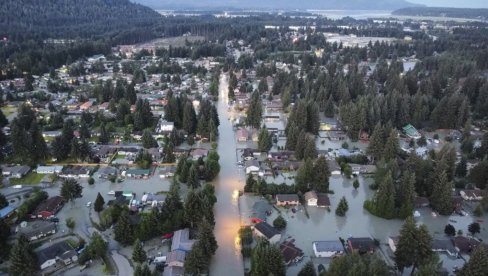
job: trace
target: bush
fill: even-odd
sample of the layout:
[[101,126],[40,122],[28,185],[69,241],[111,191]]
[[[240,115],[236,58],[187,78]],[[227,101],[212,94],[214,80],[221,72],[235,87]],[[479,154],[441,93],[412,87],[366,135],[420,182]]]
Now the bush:
[[276,229],[281,230],[285,229],[287,225],[287,223],[285,219],[280,215],[273,221],[273,225]]
[[92,177],[91,176],[88,180],[88,184],[91,185],[93,185],[95,183],[95,179]]
[[247,258],[251,257],[252,252],[252,248],[248,247],[243,247],[241,250],[241,252],[242,256]]

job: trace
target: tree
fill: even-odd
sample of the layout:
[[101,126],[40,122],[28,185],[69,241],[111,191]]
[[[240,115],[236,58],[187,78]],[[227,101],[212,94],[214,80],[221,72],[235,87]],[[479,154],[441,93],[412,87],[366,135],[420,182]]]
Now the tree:
[[378,123],[375,127],[372,134],[370,138],[369,145],[367,151],[375,160],[380,160],[383,155],[385,142],[386,142],[384,139],[385,135],[384,134],[384,130],[380,123]]
[[194,228],[201,220],[205,212],[210,210],[204,210],[203,201],[201,194],[191,187],[184,202],[184,215],[185,221],[189,224],[191,228]]
[[315,270],[314,265],[312,261],[308,261],[302,268],[299,272],[298,275],[299,276],[316,276],[317,274]]
[[138,154],[135,159],[135,163],[140,167],[144,169],[148,169],[152,166],[153,162],[153,160],[151,154],[143,150],[141,150]]
[[479,276],[488,275],[488,254],[485,246],[478,246],[474,251],[469,260],[463,267],[456,275],[463,276]]
[[157,147],[157,143],[155,139],[154,139],[150,130],[149,129],[145,129],[143,132],[142,139],[142,143],[144,148],[148,149],[150,148]]
[[368,255],[362,256],[357,253],[353,253],[339,258],[334,258],[331,263],[328,270],[324,275],[331,276],[356,275],[368,275],[383,276],[387,276],[391,275],[388,267],[384,261],[375,255]]
[[125,246],[132,244],[133,244],[134,240],[134,231],[129,219],[129,215],[127,211],[123,211],[125,212],[122,212],[114,229],[114,239],[120,243]]
[[431,248],[432,238],[429,234],[425,225],[421,225],[418,229],[412,217],[408,217],[400,230],[400,236],[395,253],[395,263],[401,272],[404,268],[412,266],[412,275],[416,267],[420,266],[428,262],[434,253],[433,253]]
[[89,177],[88,182],[89,185],[93,185],[95,183],[95,179],[93,177]]
[[273,221],[273,225],[276,229],[281,230],[285,229],[287,225],[287,224],[286,220],[280,215]]
[[414,210],[415,206],[415,186],[416,180],[415,173],[408,171],[406,171],[403,176],[401,180],[401,184],[397,196],[399,199],[400,204],[398,212],[398,218],[406,218],[412,214]]
[[474,222],[472,223],[468,226],[468,230],[471,234],[472,235],[474,236],[475,234],[480,233],[480,224],[478,222]]
[[329,182],[330,172],[328,166],[328,164],[326,159],[322,154],[315,162],[313,166],[313,173],[312,188],[317,192],[321,193],[325,193],[329,191]]
[[97,197],[94,203],[94,210],[99,213],[100,212],[103,210],[103,207],[105,203],[103,196],[99,193],[98,192]]
[[382,182],[380,184],[374,200],[375,207],[375,211],[376,215],[383,218],[390,219],[394,218],[396,214],[395,205],[395,187],[394,187],[392,175],[390,171],[388,171]]
[[102,144],[108,144],[110,139],[109,133],[107,131],[104,123],[103,122],[100,126],[100,134],[98,138],[99,143]]
[[141,264],[146,261],[147,257],[146,253],[143,248],[142,245],[141,241],[139,239],[135,239],[137,240],[134,243],[134,247],[132,255],[132,259],[134,262],[141,263]]
[[192,164],[189,170],[188,176],[188,180],[187,182],[188,186],[195,189],[200,187],[200,182],[197,168],[195,164]]
[[397,134],[396,130],[392,130],[389,135],[385,145],[384,144],[384,149],[383,156],[385,160],[390,160],[396,158],[397,154],[398,154],[399,150],[398,134]]
[[11,233],[10,226],[6,223],[4,219],[0,219],[0,248],[3,248],[0,252],[0,259],[6,259],[8,256],[10,252],[10,246],[7,241],[7,240]]
[[342,197],[337,207],[335,212],[337,216],[341,216],[341,217],[345,216],[348,210],[348,203],[345,197]]
[[251,266],[251,271],[250,275],[255,276],[273,275],[278,276],[284,276],[286,273],[282,254],[280,250],[275,246],[264,240],[259,240],[256,246],[252,249]]
[[356,190],[359,188],[360,184],[358,179],[355,179],[353,182],[353,188]]
[[83,187],[74,179],[65,179],[63,183],[60,192],[60,194],[66,201],[74,203],[74,200],[82,197],[82,193]]
[[1,193],[0,194],[0,209],[1,209],[9,205],[9,203],[5,196]]
[[454,226],[450,224],[448,224],[445,226],[444,233],[448,236],[455,236],[456,234],[456,230]]
[[271,149],[272,145],[272,138],[269,133],[265,125],[260,131],[258,137],[258,150],[262,152],[267,152]]
[[453,210],[452,197],[452,190],[453,186],[452,182],[448,181],[448,178],[445,170],[445,166],[440,163],[436,167],[435,176],[433,184],[431,197],[430,202],[434,210],[438,211],[442,215],[447,215],[451,214]]
[[252,127],[256,129],[259,129],[261,125],[262,113],[263,113],[262,108],[262,103],[261,98],[259,92],[256,91],[252,93],[249,106],[246,115],[247,115],[246,120],[246,125]]
[[76,225],[76,221],[72,218],[67,218],[66,221],[66,226],[70,229],[71,233]]
[[12,248],[10,252],[10,260],[9,275],[18,275],[25,276],[36,275],[39,269],[37,262],[37,255],[33,251],[33,249],[28,240],[23,234],[17,240],[17,242]]
[[457,164],[455,172],[455,175],[459,177],[465,177],[467,174],[467,159],[464,157],[463,156],[458,164]]
[[151,276],[153,275],[150,270],[149,266],[146,264],[142,265],[137,265],[135,270],[134,271],[134,276]]
[[185,273],[187,273],[191,275],[199,275],[207,271],[210,264],[208,259],[210,259],[205,254],[202,247],[198,245],[198,240],[193,246],[191,251],[187,255],[184,263]]
[[[213,227],[210,223],[206,218],[203,218],[198,227],[198,235],[197,233],[198,244],[203,250],[204,254],[210,258],[210,257],[214,255],[218,247],[213,231]],[[211,209],[210,212],[212,212]]]

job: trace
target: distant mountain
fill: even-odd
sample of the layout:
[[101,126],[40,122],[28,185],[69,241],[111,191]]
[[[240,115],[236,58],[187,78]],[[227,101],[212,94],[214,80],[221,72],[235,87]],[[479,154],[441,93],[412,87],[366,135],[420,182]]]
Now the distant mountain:
[[396,10],[391,14],[397,15],[416,16],[425,16],[444,17],[467,18],[471,19],[488,20],[488,9],[484,8],[475,9],[467,8],[457,8],[435,7],[409,7]]
[[293,10],[297,9],[301,10],[312,9],[330,9],[353,10],[393,10],[406,7],[420,6],[403,0],[316,0],[131,0],[156,9],[216,9],[220,8],[225,9],[261,9],[284,10]]
[[89,37],[96,35],[104,35],[129,31],[138,28],[152,26],[160,20],[161,16],[152,9],[139,4],[133,3],[128,0],[0,0],[0,35],[9,36],[21,36],[32,35],[40,37],[60,37],[64,38]]

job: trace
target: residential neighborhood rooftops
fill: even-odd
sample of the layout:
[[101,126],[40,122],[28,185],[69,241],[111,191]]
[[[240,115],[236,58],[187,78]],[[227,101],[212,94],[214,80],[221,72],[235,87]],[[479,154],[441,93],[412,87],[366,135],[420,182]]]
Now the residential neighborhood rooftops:
[[15,210],[15,208],[13,206],[9,205],[1,209],[0,210],[0,219],[3,219],[11,215]]
[[38,260],[39,263],[42,264],[49,260],[54,259],[56,259],[56,257],[60,257],[64,254],[70,251],[74,251],[72,247],[66,242],[65,241],[61,241],[41,250],[37,252]]
[[404,133],[411,138],[413,138],[417,139],[421,137],[420,133],[418,131],[415,127],[410,124],[409,124],[403,127],[403,129]]
[[276,200],[279,201],[299,201],[299,198],[297,194],[277,194],[276,196]]
[[178,250],[186,251],[186,252],[190,251],[195,241],[190,239],[189,236],[190,233],[188,228],[187,228],[175,231],[172,240],[171,251]]
[[40,236],[46,235],[50,233],[54,233],[56,231],[56,227],[55,223],[47,221],[42,220],[38,220],[28,224],[27,227],[23,228],[20,229],[20,232],[26,236],[29,240],[37,239]]
[[321,252],[338,251],[344,251],[344,248],[341,242],[337,240],[333,241],[314,241],[313,244],[317,251]]
[[280,233],[279,231],[267,223],[265,222],[261,222],[254,225],[254,228],[262,234],[267,238],[270,239],[276,235],[279,235]]

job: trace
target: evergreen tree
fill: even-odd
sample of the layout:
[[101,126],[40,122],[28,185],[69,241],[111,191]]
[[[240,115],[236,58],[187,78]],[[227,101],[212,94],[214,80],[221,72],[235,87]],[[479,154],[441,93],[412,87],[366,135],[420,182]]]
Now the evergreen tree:
[[286,148],[289,150],[295,150],[299,138],[300,132],[299,128],[294,124],[290,122],[289,121],[287,131],[287,135]]
[[151,131],[149,129],[145,129],[143,132],[142,139],[142,143],[143,147],[147,149],[157,147],[158,144],[152,135]]
[[199,240],[193,246],[191,250],[186,257],[184,264],[185,273],[192,275],[200,275],[203,273],[207,272],[208,268],[210,264],[209,260],[209,256],[205,255],[203,247],[199,245]]
[[183,112],[183,116],[182,127],[187,133],[189,135],[195,134],[197,124],[197,120],[195,111],[191,102],[187,101],[184,107]]
[[302,269],[299,271],[298,276],[316,276],[317,274],[315,270],[314,265],[312,261],[308,261],[302,268]]
[[456,234],[456,230],[454,226],[450,224],[448,224],[445,226],[444,233],[448,236],[455,236]]
[[114,239],[124,246],[128,245],[133,244],[134,240],[134,233],[132,225],[131,225],[128,212],[124,211],[125,212],[122,212],[118,219],[118,221],[114,228]]
[[203,205],[203,200],[200,193],[191,188],[188,193],[184,203],[184,213],[185,221],[189,224],[191,228],[195,228],[196,226],[201,220],[205,212],[210,210],[204,210]]
[[430,198],[430,202],[434,210],[438,211],[442,215],[447,215],[451,214],[453,210],[452,195],[452,190],[453,186],[452,182],[448,181],[448,178],[445,170],[445,166],[439,163],[436,167],[435,175],[432,189],[432,193]]
[[98,192],[97,197],[94,203],[94,210],[99,213],[100,212],[102,211],[105,203],[103,196],[99,193]]
[[455,172],[455,175],[459,177],[465,177],[467,174],[467,159],[463,156],[458,164],[457,164]]
[[390,160],[395,159],[399,151],[399,144],[396,130],[392,130],[389,135],[387,141],[386,139],[386,144],[384,144],[384,149],[383,156],[386,160]]
[[132,256],[132,260],[137,263],[141,263],[141,264],[146,261],[147,257],[147,255],[142,246],[142,244],[140,240],[138,239],[136,239],[134,243],[133,251]]
[[82,197],[82,193],[83,187],[74,179],[67,179],[63,181],[62,186],[60,190],[60,194],[66,201],[74,203],[74,200]]
[[263,113],[262,108],[262,103],[261,98],[259,92],[256,91],[252,93],[249,106],[247,112],[246,125],[252,127],[256,129],[259,129],[261,125],[262,113]]
[[248,174],[246,181],[246,183],[244,187],[244,192],[248,193],[253,191],[255,186],[256,182],[254,179],[252,174]]
[[312,182],[313,190],[320,193],[324,193],[328,192],[329,188],[329,182],[330,172],[328,166],[327,160],[324,156],[320,156],[316,161],[313,167],[313,180]]
[[[200,223],[198,227],[198,235],[197,233],[198,246],[201,247],[205,255],[209,257],[209,259],[214,255],[218,247],[213,231],[213,227],[208,220],[204,218]],[[211,210],[207,210],[207,211],[212,212]]]
[[406,218],[412,215],[415,207],[415,185],[416,181],[415,174],[409,171],[406,171],[403,176],[400,185],[399,193],[400,202],[399,206],[398,217],[402,218]]
[[286,273],[284,265],[283,257],[281,251],[275,246],[270,244],[266,241],[260,240],[257,244],[252,250],[251,265],[251,271],[250,275],[255,276],[273,275],[278,276],[284,276]]
[[417,259],[417,248],[416,239],[418,234],[418,230],[412,217],[408,217],[405,221],[400,230],[400,235],[398,243],[396,246],[395,256],[395,260],[396,264],[400,271],[415,264]]
[[286,228],[287,223],[285,219],[280,215],[273,221],[273,226],[278,230],[282,230]]
[[395,205],[395,189],[391,172],[388,172],[384,179],[380,184],[377,192],[375,198],[375,211],[377,215],[383,218],[390,219],[394,218],[396,214]]
[[192,164],[189,170],[188,176],[188,180],[187,182],[188,186],[195,189],[200,187],[200,183],[198,170],[195,164]]
[[80,139],[87,139],[91,138],[91,133],[87,123],[83,120],[82,119],[80,126],[79,133]]
[[192,163],[185,160],[184,163],[184,165],[182,165],[181,171],[179,174],[178,180],[183,183],[187,183],[189,175],[190,168],[192,167]]
[[334,258],[331,263],[328,270],[324,275],[331,276],[356,275],[368,275],[383,276],[387,276],[391,275],[388,267],[385,262],[377,257],[377,255],[366,256],[362,256],[357,253],[353,253],[339,258]]
[[359,188],[360,184],[358,179],[355,179],[353,182],[353,188],[356,190]]
[[303,158],[305,159],[309,158],[311,159],[315,159],[317,156],[317,150],[314,137],[308,135],[306,140],[305,141],[305,147],[303,153]]
[[463,276],[481,276],[488,275],[488,253],[485,246],[479,245],[474,251],[469,260],[463,267],[456,275]]
[[258,150],[262,152],[267,152],[271,149],[272,145],[272,138],[269,133],[266,127],[264,126],[260,131],[258,137]]
[[107,131],[104,123],[103,122],[100,126],[100,134],[98,138],[99,143],[102,144],[108,144],[110,139],[109,133]]
[[342,197],[339,203],[335,212],[337,216],[341,216],[341,217],[345,216],[348,210],[348,203],[345,197]]
[[150,270],[149,266],[146,264],[142,265],[137,265],[135,270],[134,271],[134,276],[151,276],[153,275]]
[[471,234],[473,237],[476,233],[480,233],[480,224],[478,222],[474,222],[472,223],[468,226],[468,230]]
[[312,183],[313,179],[313,172],[314,174],[313,168],[314,170],[313,164],[311,159],[306,159],[302,166],[300,166],[295,177],[295,189],[299,192],[304,193],[310,190],[310,184]]
[[10,252],[10,260],[9,275],[18,275],[25,276],[36,275],[39,269],[37,262],[37,255],[33,251],[33,249],[26,237],[22,234],[17,240],[17,242],[12,248]]

